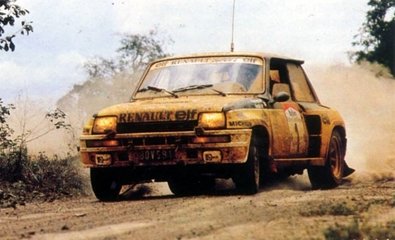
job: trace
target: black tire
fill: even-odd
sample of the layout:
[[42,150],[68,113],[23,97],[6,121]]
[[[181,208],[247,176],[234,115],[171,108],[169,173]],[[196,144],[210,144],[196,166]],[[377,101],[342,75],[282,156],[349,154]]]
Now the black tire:
[[90,176],[92,189],[97,199],[101,201],[113,201],[117,200],[120,191],[122,186],[115,173],[114,169],[100,168],[90,168]]
[[173,194],[180,196],[194,195],[207,193],[214,189],[215,183],[215,179],[211,177],[196,177],[192,178],[182,177],[179,177],[168,180],[168,184],[169,188]]
[[255,134],[251,138],[247,162],[241,166],[241,170],[237,171],[237,175],[233,177],[233,181],[234,181],[238,190],[242,193],[247,194],[251,194],[249,195],[255,194],[259,191],[260,185],[260,178],[261,166],[260,159],[263,159],[262,150],[262,144],[259,144],[259,140]]
[[342,138],[338,131],[335,130],[332,134],[328,150],[326,162],[324,166],[313,166],[308,168],[308,175],[313,189],[330,189],[336,187],[342,183],[345,164],[344,159],[344,147]]

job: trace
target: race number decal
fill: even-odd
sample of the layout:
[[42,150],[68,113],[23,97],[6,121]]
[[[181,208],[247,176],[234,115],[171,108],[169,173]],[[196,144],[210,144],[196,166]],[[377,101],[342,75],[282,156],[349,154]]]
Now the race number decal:
[[297,106],[295,106],[296,104],[289,103],[285,103],[281,106],[283,106],[284,112],[287,119],[290,132],[291,135],[290,150],[291,153],[300,153],[306,150],[307,148],[307,139],[305,126],[303,120],[302,114],[297,110]]

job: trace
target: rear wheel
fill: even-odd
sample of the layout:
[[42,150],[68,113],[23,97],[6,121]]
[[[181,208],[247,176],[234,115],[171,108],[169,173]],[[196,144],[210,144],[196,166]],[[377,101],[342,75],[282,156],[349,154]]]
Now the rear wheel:
[[262,147],[259,143],[259,140],[256,135],[253,135],[251,139],[248,156],[248,160],[241,168],[238,172],[236,176],[232,177],[236,185],[237,189],[243,193],[248,194],[255,194],[259,191],[260,183],[260,160],[262,156]]
[[313,166],[308,169],[308,173],[310,181],[312,185],[313,189],[328,189],[336,187],[342,182],[344,169],[344,147],[343,142],[341,136],[338,131],[335,130],[332,134],[331,139],[329,145],[326,162],[324,166]]
[[113,201],[117,199],[122,186],[119,181],[113,169],[101,168],[90,168],[90,176],[92,189],[97,199],[101,201]]

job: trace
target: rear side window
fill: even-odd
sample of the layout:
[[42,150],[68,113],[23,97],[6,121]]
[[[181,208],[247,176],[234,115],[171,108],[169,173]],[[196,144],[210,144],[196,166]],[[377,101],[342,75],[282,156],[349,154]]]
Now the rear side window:
[[288,63],[287,65],[287,69],[289,74],[289,78],[292,90],[293,90],[294,98],[296,101],[305,102],[315,102],[315,97],[310,88],[303,70],[301,66],[292,63]]

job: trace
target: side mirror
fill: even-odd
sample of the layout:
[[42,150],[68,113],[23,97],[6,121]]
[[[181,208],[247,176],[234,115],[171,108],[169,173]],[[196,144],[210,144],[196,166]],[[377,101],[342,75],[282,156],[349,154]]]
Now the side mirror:
[[290,99],[290,95],[288,93],[281,91],[282,92],[278,92],[273,98],[274,101],[277,102],[284,102],[289,100]]

